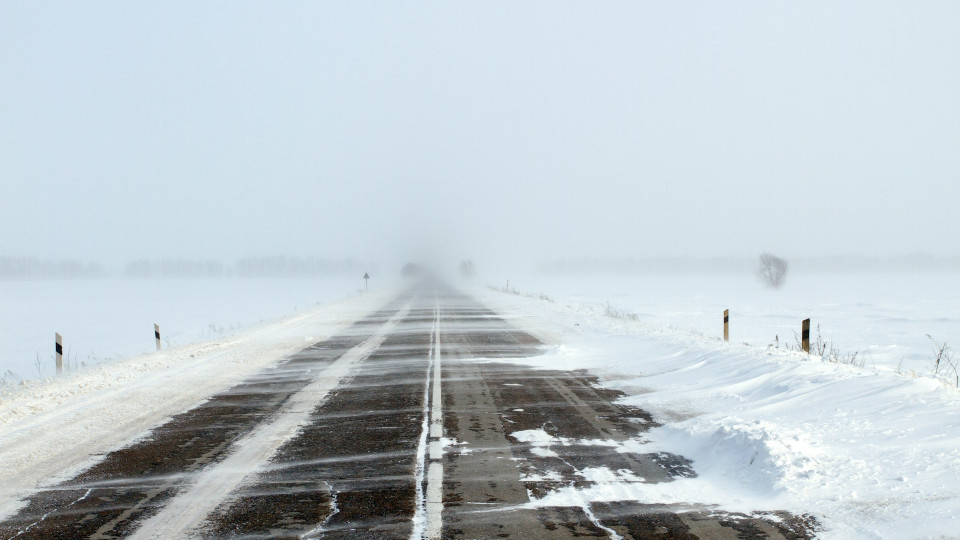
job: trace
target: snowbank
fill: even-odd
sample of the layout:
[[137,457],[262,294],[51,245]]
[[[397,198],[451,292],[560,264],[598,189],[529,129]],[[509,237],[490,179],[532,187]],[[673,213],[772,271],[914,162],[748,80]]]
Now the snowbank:
[[[488,304],[509,314],[512,321],[553,346],[544,356],[519,360],[533,366],[555,369],[591,369],[607,386],[625,391],[624,402],[650,412],[661,425],[642,437],[644,452],[668,451],[691,459],[698,476],[661,484],[646,484],[624,471],[594,470],[581,472],[597,484],[577,493],[566,487],[535,504],[578,504],[584,500],[604,501],[630,499],[648,503],[702,503],[733,512],[785,510],[816,515],[825,528],[822,538],[878,538],[891,539],[956,537],[960,520],[960,486],[954,481],[960,477],[960,392],[931,377],[915,377],[890,370],[836,364],[799,353],[722,341],[683,330],[656,326],[648,322],[612,317],[574,303],[553,302],[488,290],[478,292]],[[522,433],[523,439],[549,453],[550,444],[563,443],[535,433]]]
[[133,442],[170,417],[196,406],[209,396],[225,390],[293,353],[343,330],[356,320],[380,307],[398,291],[390,290],[362,295],[256,327],[242,334],[105,363],[42,382],[26,382],[0,396],[0,507],[0,519],[16,511],[20,505],[19,499],[34,490],[67,479],[101,459],[104,452]]

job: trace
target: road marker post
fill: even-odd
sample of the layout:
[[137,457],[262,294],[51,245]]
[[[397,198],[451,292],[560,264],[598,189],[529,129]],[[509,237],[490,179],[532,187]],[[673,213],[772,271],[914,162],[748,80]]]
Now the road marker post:
[[62,374],[63,368],[63,354],[62,337],[59,333],[55,333],[55,341],[56,363],[56,371],[57,375]]
[[365,282],[365,290],[367,291],[369,290],[368,281],[370,278],[369,274],[367,273],[365,273],[363,277],[363,278]]
[[154,326],[155,334],[156,350],[159,351],[161,350],[161,341],[159,327],[155,322]]
[[809,354],[810,352],[810,320],[809,318],[802,321],[801,343],[801,347],[803,351]]
[[729,309],[725,309],[724,314],[723,320],[724,326],[723,330],[724,332],[724,341],[729,341]]

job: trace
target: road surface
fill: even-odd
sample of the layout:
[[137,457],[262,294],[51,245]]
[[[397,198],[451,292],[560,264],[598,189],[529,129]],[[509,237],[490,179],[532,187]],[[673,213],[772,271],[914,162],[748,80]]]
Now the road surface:
[[[108,453],[98,464],[62,484],[35,493],[19,513],[0,523],[0,538],[58,538],[530,538],[563,539],[579,537],[655,539],[736,538],[810,538],[816,525],[811,518],[782,512],[761,517],[727,514],[696,505],[658,506],[636,501],[593,503],[582,500],[563,506],[541,506],[534,502],[560,489],[587,488],[593,482],[581,472],[594,467],[622,473],[639,482],[665,482],[696,475],[696,466],[677,454],[616,452],[590,441],[629,441],[657,424],[644,411],[617,404],[618,392],[602,389],[588,373],[536,370],[512,363],[510,359],[540,354],[543,345],[471,297],[433,281],[423,281],[339,335],[313,345],[252,378],[167,421],[137,443]],[[547,435],[546,443],[528,440],[536,433]]]

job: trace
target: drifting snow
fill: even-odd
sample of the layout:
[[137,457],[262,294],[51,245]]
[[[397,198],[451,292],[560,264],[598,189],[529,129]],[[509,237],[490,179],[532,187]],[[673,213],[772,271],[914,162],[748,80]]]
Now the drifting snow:
[[266,324],[242,334],[106,363],[43,382],[28,383],[0,396],[0,507],[0,520],[22,507],[21,499],[38,489],[56,484],[95,464],[110,450],[131,444],[174,415],[194,407],[210,396],[227,389],[295,352],[344,330],[354,321],[378,308],[397,292],[387,291],[354,298]]
[[57,331],[64,337],[64,361],[77,366],[87,366],[155,351],[153,325],[159,323],[164,349],[235,336],[260,324],[297,312],[303,312],[343,299],[361,283],[357,279],[329,278],[250,279],[224,278],[220,279],[133,279],[0,281],[0,378],[0,382],[15,383],[25,380],[52,378],[55,372],[53,335]]
[[[596,483],[583,490],[563,486],[530,505],[581,505],[586,501],[632,500],[652,504],[702,504],[733,512],[785,511],[814,514],[824,527],[822,538],[927,538],[955,536],[960,524],[960,487],[955,481],[960,475],[960,392],[931,377],[918,377],[883,367],[840,365],[801,353],[721,341],[694,332],[659,326],[648,321],[614,317],[546,290],[557,302],[487,290],[478,292],[491,307],[505,312],[513,322],[553,346],[544,356],[517,360],[523,364],[552,369],[590,369],[607,386],[627,393],[622,402],[648,411],[661,425],[633,441],[635,453],[668,452],[690,458],[697,477],[649,485],[629,472],[589,468],[578,473]],[[549,455],[557,445],[586,442],[557,439],[539,429],[513,434],[542,455]]]
[[368,357],[379,347],[396,325],[409,311],[408,306],[402,309],[363,343],[349,350],[317,374],[312,381],[285,401],[282,407],[271,419],[258,425],[256,429],[233,443],[230,454],[222,461],[199,472],[193,480],[191,486],[143,523],[131,537],[132,539],[165,538],[181,538],[200,524],[205,517],[249,475],[262,470],[268,461],[281,446],[295,436],[308,421],[316,404],[323,400],[347,378],[357,364]]
[[[575,505],[589,510],[590,501],[634,500],[652,504],[704,504],[730,511],[750,512],[776,510],[813,514],[825,527],[823,538],[931,538],[955,535],[960,525],[960,488],[955,481],[960,475],[960,392],[931,377],[898,373],[888,362],[870,362],[864,368],[836,364],[803,354],[738,342],[728,343],[683,328],[678,313],[697,313],[675,305],[669,326],[653,317],[631,319],[606,316],[604,310],[561,295],[557,303],[485,290],[476,292],[497,311],[552,346],[543,356],[514,361],[552,369],[591,369],[607,385],[627,393],[624,402],[650,412],[660,424],[639,438],[621,442],[566,440],[535,429],[512,434],[545,456],[564,444],[597,444],[622,452],[670,452],[692,460],[697,477],[649,485],[630,471],[588,467],[577,473],[593,485],[581,490],[562,486],[530,505]],[[132,443],[153,427],[306,346],[343,330],[349,323],[383,305],[393,291],[358,297],[219,339],[111,362],[43,383],[30,383],[0,397],[0,519],[18,509],[22,496],[69,477],[96,462],[104,452]],[[885,326],[896,318],[919,323],[914,304],[890,304],[865,339],[878,345]],[[927,303],[925,320],[956,322],[955,309]],[[754,306],[746,311],[767,311],[766,320],[794,319],[792,314]],[[453,441],[441,440],[445,451],[468,452]],[[527,471],[528,478],[556,479],[555,473]],[[894,341],[885,348],[920,350]]]
[[927,373],[932,366],[932,344],[927,334],[942,342],[960,345],[960,289],[956,273],[825,274],[827,273],[798,273],[790,275],[785,286],[778,290],[763,288],[750,274],[606,276],[544,277],[511,280],[511,287],[533,294],[546,293],[549,297],[581,314],[621,313],[624,323],[641,322],[648,329],[659,333],[722,337],[722,311],[730,309],[730,339],[733,343],[764,347],[779,342],[780,348],[796,345],[802,319],[812,318],[812,337],[816,340],[818,325],[824,340],[829,340],[845,357],[857,351],[857,361],[881,370]]

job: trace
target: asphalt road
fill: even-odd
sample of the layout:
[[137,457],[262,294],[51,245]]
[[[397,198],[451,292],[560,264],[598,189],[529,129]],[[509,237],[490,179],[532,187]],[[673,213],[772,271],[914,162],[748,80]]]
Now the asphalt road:
[[[657,506],[634,500],[541,507],[530,503],[560,489],[587,488],[592,482],[580,472],[593,467],[627,472],[642,482],[665,482],[696,475],[696,465],[676,454],[614,452],[589,440],[627,441],[656,425],[646,412],[617,404],[618,393],[600,388],[594,378],[583,372],[535,370],[513,363],[510,359],[540,354],[542,344],[472,298],[436,282],[422,282],[338,336],[313,345],[243,383],[170,420],[136,444],[110,452],[98,465],[55,487],[36,493],[20,513],[0,524],[0,538],[56,538],[563,538],[586,537],[651,539],[738,538],[810,538],[817,524],[812,518],[781,513],[758,516],[732,515],[693,505]],[[518,433],[541,430],[558,442],[547,447],[522,441]]]

